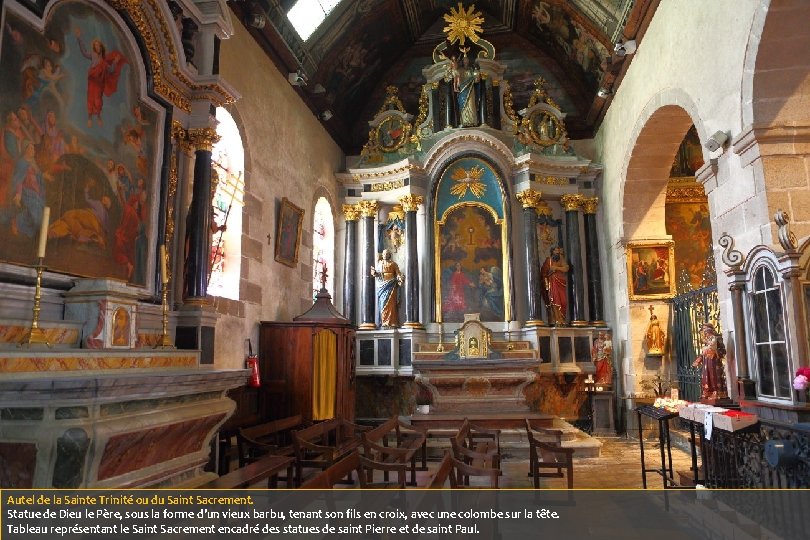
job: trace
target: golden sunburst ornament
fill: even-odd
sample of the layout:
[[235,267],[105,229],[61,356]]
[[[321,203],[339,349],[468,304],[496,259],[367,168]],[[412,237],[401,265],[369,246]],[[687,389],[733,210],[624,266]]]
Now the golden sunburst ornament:
[[486,193],[486,185],[480,180],[484,173],[483,167],[477,166],[473,166],[470,170],[466,170],[460,167],[453,172],[451,178],[457,182],[450,188],[450,193],[457,196],[460,199],[464,197],[468,189],[470,190],[475,197],[480,199]]
[[483,31],[481,26],[484,21],[481,11],[475,12],[475,5],[471,5],[468,10],[465,10],[461,2],[458,2],[458,9],[452,7],[450,13],[443,16],[448,25],[444,27],[443,31],[447,34],[447,38],[452,44],[458,41],[460,45],[464,45],[466,38],[475,43],[479,40],[479,34]]

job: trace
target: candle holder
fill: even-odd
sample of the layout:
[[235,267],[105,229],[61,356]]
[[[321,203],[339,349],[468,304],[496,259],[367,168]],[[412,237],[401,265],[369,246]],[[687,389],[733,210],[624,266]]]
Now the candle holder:
[[168,282],[164,282],[162,285],[162,332],[160,340],[154,347],[154,349],[173,349],[175,348],[171,342],[168,329],[169,323],[168,290]]
[[511,330],[510,325],[511,327],[510,321],[506,321],[506,327],[505,332],[507,343],[507,350],[510,351],[514,350],[514,345],[511,341]]
[[41,286],[42,276],[44,269],[44,258],[39,256],[36,268],[37,273],[35,289],[32,323],[29,331],[20,346],[27,346],[40,344],[44,344],[51,348],[51,346],[44,332],[39,326],[39,319],[41,308]]
[[439,326],[439,343],[436,349],[436,352],[444,352],[443,341],[443,325],[440,321]]

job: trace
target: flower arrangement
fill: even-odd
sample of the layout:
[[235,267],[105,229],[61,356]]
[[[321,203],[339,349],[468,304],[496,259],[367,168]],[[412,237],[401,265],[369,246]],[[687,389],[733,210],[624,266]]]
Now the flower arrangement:
[[810,386],[810,367],[803,367],[796,370],[796,375],[794,379],[793,384],[794,389],[801,391],[807,391]]

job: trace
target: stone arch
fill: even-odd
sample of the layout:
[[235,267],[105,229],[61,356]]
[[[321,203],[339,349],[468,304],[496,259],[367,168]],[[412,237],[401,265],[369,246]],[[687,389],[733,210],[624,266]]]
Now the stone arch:
[[810,4],[802,0],[761,0],[753,20],[745,57],[741,92],[742,98],[742,116],[744,125],[768,126],[779,125],[790,126],[810,124],[810,56],[806,55],[810,47],[810,27],[806,24],[810,16]]

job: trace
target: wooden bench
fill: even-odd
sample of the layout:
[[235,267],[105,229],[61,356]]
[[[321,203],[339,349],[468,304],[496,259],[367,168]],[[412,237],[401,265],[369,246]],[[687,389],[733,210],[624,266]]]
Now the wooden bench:
[[362,444],[359,433],[372,429],[368,426],[361,426],[347,421],[341,418],[335,418],[314,424],[299,430],[292,430],[295,462],[296,485],[302,485],[303,469],[307,467],[325,470],[339,460],[343,458]]
[[[573,448],[562,447],[561,443],[562,437],[562,431],[558,430],[538,428],[533,428],[527,418],[526,423],[527,435],[530,447],[529,462],[530,468],[529,475],[533,477],[535,490],[539,488],[539,477],[562,478],[567,476],[567,483],[568,489],[573,489]],[[557,469],[553,472],[540,472],[540,469]]]
[[[446,484],[450,477],[454,475],[454,464],[452,455],[450,451],[446,451],[439,467],[428,485],[428,489],[442,489],[446,487]],[[451,485],[456,483],[455,478],[451,479]]]
[[[410,463],[411,473],[411,480],[408,485],[416,486],[416,455],[421,449],[423,462],[426,460],[426,431],[403,422],[397,417],[392,417],[380,425],[361,434],[365,453],[365,457],[384,463]],[[388,481],[387,472],[383,480]]]
[[239,467],[243,467],[267,454],[284,455],[294,455],[294,451],[291,434],[292,430],[306,427],[300,414],[249,427],[242,427],[237,429],[237,444]]
[[[453,458],[475,468],[497,470],[500,475],[500,430],[486,429],[472,424],[465,418],[457,433],[450,440],[453,454]],[[456,470],[459,482],[469,484],[469,477],[465,475],[459,477]]]
[[[407,463],[383,463],[369,459],[359,454],[359,451],[355,450],[301,485],[302,489],[331,489],[345,479],[350,479],[353,473],[357,476],[361,488],[405,488]],[[373,483],[373,474],[375,470],[381,470],[387,473],[397,472],[397,482]]]
[[278,472],[287,469],[286,485],[288,488],[292,487],[294,458],[290,456],[267,455],[245,466],[228,473],[198,487],[202,489],[237,489],[249,487],[263,480],[268,479],[268,487],[273,488],[277,487]]

